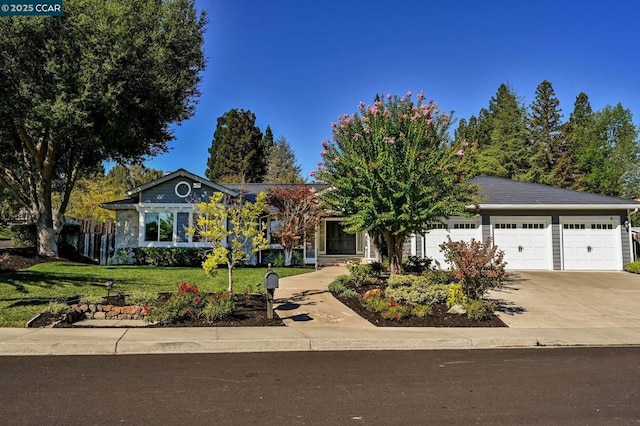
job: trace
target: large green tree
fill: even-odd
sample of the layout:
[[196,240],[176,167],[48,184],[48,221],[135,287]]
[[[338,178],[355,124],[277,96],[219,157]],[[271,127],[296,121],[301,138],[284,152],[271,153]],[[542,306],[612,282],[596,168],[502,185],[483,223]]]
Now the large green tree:
[[260,129],[255,124],[256,117],[254,113],[248,110],[232,109],[217,119],[217,125],[209,152],[210,154],[205,175],[208,179],[219,182],[237,183],[262,182],[265,172],[266,142]]
[[291,183],[305,183],[301,175],[301,168],[297,163],[295,153],[284,136],[282,136],[276,140],[274,145],[268,155],[268,161],[267,172],[264,178],[264,182],[269,183],[276,183],[280,184]]
[[324,141],[322,154],[325,161],[315,174],[331,187],[322,193],[322,200],[329,209],[344,214],[344,225],[349,232],[366,231],[383,235],[388,249],[391,274],[401,273],[403,243],[410,234],[423,231],[431,222],[437,222],[449,216],[463,214],[466,206],[475,200],[475,188],[469,185],[458,161],[463,152],[456,153],[449,140],[450,117],[439,110],[438,105],[432,102],[425,103],[423,93],[419,95],[414,103],[409,92],[403,97],[388,96],[386,103],[379,97],[368,107],[361,103],[357,114],[340,116],[338,123],[334,123],[333,141]]
[[549,81],[543,80],[536,89],[536,96],[530,107],[530,116],[528,121],[529,137],[529,150],[528,163],[529,169],[523,178],[530,182],[549,184],[555,184],[553,176],[558,173],[558,163],[565,147],[561,121],[562,117],[559,103],[552,85]]
[[490,141],[487,145],[479,146],[477,169],[479,173],[513,179],[521,179],[528,169],[528,152],[526,123],[527,119],[525,109],[515,92],[506,85],[502,83],[494,97],[490,100],[487,117],[489,123],[484,124],[485,129],[489,131]]
[[631,112],[619,103],[615,107],[607,106],[593,114],[591,126],[588,131],[588,140],[586,145],[582,147],[579,156],[579,162],[586,172],[585,177],[585,186],[587,191],[613,196],[634,198],[640,195],[640,143],[638,139],[638,130],[633,121]]
[[[16,199],[33,213],[38,227],[38,252],[52,256],[57,253],[57,235],[73,188],[78,179],[95,169],[104,160],[129,162],[166,151],[166,143],[173,138],[169,125],[181,122],[192,115],[205,60],[202,50],[205,15],[196,13],[193,0],[135,1],[66,0],[62,17],[5,17],[0,20],[0,172],[0,184],[8,188]],[[54,212],[52,197],[57,192],[60,196],[60,207]]]

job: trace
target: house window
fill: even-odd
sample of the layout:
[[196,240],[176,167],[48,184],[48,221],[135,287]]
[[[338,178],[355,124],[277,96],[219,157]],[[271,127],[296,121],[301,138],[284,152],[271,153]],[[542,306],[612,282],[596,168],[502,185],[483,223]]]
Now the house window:
[[476,224],[474,223],[455,223],[454,225],[454,229],[476,229]]
[[173,241],[174,220],[173,213],[164,212],[160,213],[145,213],[145,241],[153,241],[168,242]]
[[176,215],[176,242],[188,242],[187,230],[189,226],[189,218],[190,214],[187,212],[177,212]]
[[514,223],[497,223],[499,224],[495,224],[495,229],[516,229],[517,227],[518,226]]
[[523,223],[522,227],[524,228],[522,229],[543,229],[545,228],[545,224],[543,223]]
[[281,239],[275,235],[276,231],[278,231],[283,225],[283,221],[279,220],[271,220],[269,223],[269,243],[272,244],[279,244],[281,243]]
[[579,230],[583,230],[586,229],[586,226],[583,222],[582,224],[578,223],[567,223],[563,224],[563,229]]

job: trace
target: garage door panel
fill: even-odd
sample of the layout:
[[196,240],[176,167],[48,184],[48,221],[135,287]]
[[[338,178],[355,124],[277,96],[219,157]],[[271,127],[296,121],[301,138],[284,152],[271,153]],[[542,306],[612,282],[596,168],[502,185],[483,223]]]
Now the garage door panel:
[[505,260],[507,263],[507,269],[513,270],[522,269],[541,269],[546,270],[550,269],[551,250],[550,235],[550,220],[547,218],[531,218],[520,220],[506,219],[502,220],[496,217],[493,224],[494,232],[494,242],[505,254]]
[[621,251],[616,220],[594,219],[565,219],[562,226],[563,234],[563,251],[564,269],[575,270],[618,270]]

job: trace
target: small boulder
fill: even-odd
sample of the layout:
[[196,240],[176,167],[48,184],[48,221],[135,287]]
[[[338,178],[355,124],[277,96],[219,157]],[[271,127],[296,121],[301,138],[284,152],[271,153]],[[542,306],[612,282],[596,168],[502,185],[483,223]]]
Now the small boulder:
[[454,314],[458,314],[460,315],[465,314],[467,313],[465,309],[462,305],[458,304],[454,305],[447,311],[447,313]]

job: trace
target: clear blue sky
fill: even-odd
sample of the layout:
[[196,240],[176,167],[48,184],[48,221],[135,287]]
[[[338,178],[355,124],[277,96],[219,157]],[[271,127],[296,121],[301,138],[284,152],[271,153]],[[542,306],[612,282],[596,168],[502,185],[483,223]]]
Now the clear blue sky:
[[634,114],[634,122],[638,124],[640,116],[640,2],[636,0],[595,1],[591,0],[506,0],[396,1],[196,0],[197,8],[207,10],[209,22],[205,38],[205,50],[208,62],[201,86],[202,93],[195,116],[175,129],[176,140],[170,143],[171,151],[145,163],[150,167],[171,171],[182,167],[200,175],[204,173],[217,118],[234,107],[254,111],[261,131],[270,125],[276,138],[283,135],[290,142],[306,177],[320,159],[321,141],[331,137],[331,123],[343,113],[354,113],[360,100],[370,104],[376,93],[404,94],[408,91],[421,92],[438,102],[442,110],[455,111],[454,118],[467,118],[487,105],[501,83],[508,83],[528,106],[534,98],[536,86],[545,79],[553,83],[565,120],[572,111],[575,98],[582,90],[588,95],[594,110],[620,102]]

